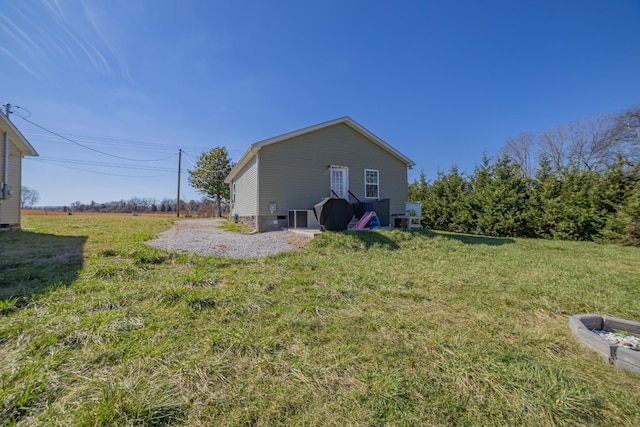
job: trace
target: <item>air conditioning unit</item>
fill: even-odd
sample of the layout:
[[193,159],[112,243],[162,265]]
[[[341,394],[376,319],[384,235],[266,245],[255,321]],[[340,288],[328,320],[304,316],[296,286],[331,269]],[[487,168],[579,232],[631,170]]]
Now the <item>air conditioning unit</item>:
[[317,228],[318,224],[313,210],[289,210],[288,213],[288,224],[289,228]]

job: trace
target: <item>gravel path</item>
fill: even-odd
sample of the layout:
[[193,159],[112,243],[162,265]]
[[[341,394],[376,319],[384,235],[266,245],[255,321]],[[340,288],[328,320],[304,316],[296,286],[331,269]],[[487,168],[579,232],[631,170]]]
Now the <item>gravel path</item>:
[[162,233],[156,239],[145,242],[149,245],[168,250],[183,252],[192,252],[207,255],[216,255],[233,258],[242,258],[261,257],[285,251],[302,249],[306,247],[311,239],[311,237],[287,231],[279,231],[251,234],[243,234],[231,232],[218,228],[226,220],[218,218],[213,219],[189,219],[177,221],[171,229]]

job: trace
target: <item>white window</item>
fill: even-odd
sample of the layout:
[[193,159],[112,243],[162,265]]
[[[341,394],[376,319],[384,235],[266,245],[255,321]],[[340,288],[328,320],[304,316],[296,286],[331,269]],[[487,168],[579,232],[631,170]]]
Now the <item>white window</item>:
[[365,169],[365,198],[372,198],[379,199],[379,171],[377,170]]

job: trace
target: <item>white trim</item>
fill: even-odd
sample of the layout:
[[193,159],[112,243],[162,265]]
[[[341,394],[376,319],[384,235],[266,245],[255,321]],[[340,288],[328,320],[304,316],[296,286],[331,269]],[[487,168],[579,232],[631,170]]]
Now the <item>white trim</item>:
[[[380,171],[376,169],[364,169],[364,191],[365,199],[379,199],[380,197]],[[376,196],[367,196],[367,186],[369,185],[376,185],[377,192]],[[376,174],[376,183],[368,183],[367,180],[367,172],[375,172]]]
[[231,184],[232,188],[231,189],[231,202],[232,206],[235,205],[236,197],[236,182],[234,179]]
[[20,152],[20,156],[37,156],[39,155],[30,143],[8,117],[4,113],[0,112],[0,119],[8,128],[8,132],[11,140],[16,146]]
[[256,167],[256,200],[255,223],[255,230],[259,229],[260,206],[260,188],[259,183],[260,179],[259,160],[259,156],[257,152],[255,153],[256,159],[255,163]]
[[[339,171],[343,172],[342,180],[342,187],[340,191],[342,195],[338,194],[338,196],[342,196],[342,198],[348,199],[349,185],[349,168],[345,166],[340,166],[333,165],[329,166],[330,176],[330,190],[336,191],[333,187],[333,171]],[[334,197],[333,191],[330,191],[329,197]]]

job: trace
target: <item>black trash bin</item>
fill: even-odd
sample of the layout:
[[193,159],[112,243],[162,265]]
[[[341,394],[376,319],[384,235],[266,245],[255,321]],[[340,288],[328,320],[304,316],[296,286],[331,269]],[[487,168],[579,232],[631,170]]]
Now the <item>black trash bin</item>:
[[349,223],[353,217],[353,207],[346,199],[340,198],[326,198],[314,206],[314,211],[321,231],[346,231]]

